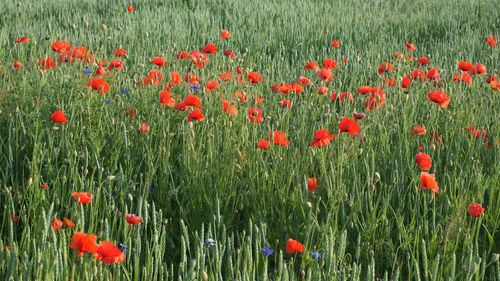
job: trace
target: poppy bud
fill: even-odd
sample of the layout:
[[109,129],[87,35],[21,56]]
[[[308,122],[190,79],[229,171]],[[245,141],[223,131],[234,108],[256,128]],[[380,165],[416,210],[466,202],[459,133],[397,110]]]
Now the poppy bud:
[[150,37],[149,36],[148,32],[145,32],[145,33],[146,38]]
[[133,197],[129,192],[128,197],[128,199],[131,201],[133,201]]
[[409,95],[406,95],[405,97],[407,102],[409,98]]
[[54,127],[51,128],[55,131],[59,130],[59,127],[54,126]]
[[193,127],[193,123],[192,122],[188,123],[189,130],[190,129],[194,128]]
[[85,28],[88,28],[89,24],[87,21],[84,21],[84,24]]
[[473,270],[473,274],[476,274],[477,271],[479,266],[477,263],[474,263]]
[[229,126],[231,129],[232,125],[232,121],[229,122]]
[[312,208],[312,203],[308,201],[307,203],[306,201],[306,205],[308,208]]
[[88,173],[88,169],[85,169],[84,174],[85,177]]
[[111,205],[110,208],[111,211],[114,211],[115,207],[114,205]]
[[257,235],[259,233],[259,229],[258,226],[256,226],[255,225],[254,230]]
[[361,148],[359,150],[358,148],[358,153],[360,156],[363,152],[363,149]]
[[201,275],[203,281],[207,281],[208,279],[208,275],[204,270]]
[[74,154],[74,156],[77,157],[78,155],[78,153],[75,149]]
[[122,214],[120,211],[119,212],[118,210],[117,214],[120,218]]
[[304,277],[305,277],[305,273],[306,274],[304,270],[301,270],[301,276]]
[[371,251],[369,252],[371,257],[375,256],[374,255],[374,251],[373,250],[369,250]]
[[499,254],[497,253],[493,253],[492,256],[492,262],[498,262],[499,258]]
[[102,29],[105,30],[108,28],[107,25],[103,24],[102,25]]
[[31,185],[33,181],[32,177],[31,176],[28,180],[28,186],[32,186]]
[[114,177],[116,176],[110,175],[108,175],[107,178],[107,180],[111,181],[116,178]]
[[56,202],[56,206],[59,206],[60,204],[60,200],[58,199],[57,198],[55,204]]
[[74,24],[72,24],[71,27],[73,30],[76,29],[76,25]]
[[375,172],[375,176],[376,180],[375,183],[379,182],[381,178],[380,174],[377,172]]
[[118,27],[118,30],[121,31],[124,29],[122,27]]
[[434,151],[436,150],[436,147],[433,143],[431,146],[431,150]]
[[[191,129],[190,132],[192,137],[194,137],[195,133],[193,132],[195,131]],[[191,122],[190,124],[192,124]]]
[[110,40],[113,38],[110,36],[108,36],[107,39]]

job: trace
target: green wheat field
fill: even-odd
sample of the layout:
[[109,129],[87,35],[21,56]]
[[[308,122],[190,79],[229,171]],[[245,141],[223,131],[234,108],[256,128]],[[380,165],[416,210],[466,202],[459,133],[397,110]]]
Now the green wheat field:
[[404,0],[251,0],[114,0],[2,0],[0,10],[0,280],[382,280],[500,280],[500,86],[497,78],[500,74],[500,1]]

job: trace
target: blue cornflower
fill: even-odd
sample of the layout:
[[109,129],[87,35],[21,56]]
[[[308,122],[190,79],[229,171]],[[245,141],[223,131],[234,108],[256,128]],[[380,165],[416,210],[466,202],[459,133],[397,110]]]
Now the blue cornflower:
[[200,86],[191,84],[190,87],[192,89],[196,90],[200,90]]
[[106,104],[112,104],[112,100],[111,100],[107,98],[105,100]]
[[118,244],[120,245],[120,251],[124,253],[125,255],[127,254],[128,246],[126,245],[121,244],[123,243]]
[[318,258],[316,259],[321,259],[322,255],[321,256],[321,252],[314,252],[310,254],[312,255],[311,256],[313,259]]
[[261,248],[261,251],[265,254],[269,256],[270,255],[274,253],[274,250],[270,248]]
[[262,49],[263,48],[267,47],[265,45],[261,45]]
[[121,93],[124,93],[129,94],[130,92],[130,90],[122,89],[121,88]]
[[205,246],[210,246],[215,245],[215,240],[211,238],[208,239],[204,241]]
[[149,190],[150,192],[154,192],[156,190],[154,188],[150,187]]
[[77,42],[72,42],[73,45],[77,45]]
[[90,75],[94,72],[88,69],[84,69],[83,72],[84,73]]

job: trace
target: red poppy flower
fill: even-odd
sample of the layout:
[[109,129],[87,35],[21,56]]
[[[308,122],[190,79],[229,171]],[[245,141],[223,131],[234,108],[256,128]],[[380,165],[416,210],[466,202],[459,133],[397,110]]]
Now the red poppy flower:
[[300,76],[299,81],[298,79],[298,83],[305,85],[309,85],[311,81],[307,78],[303,76]]
[[491,47],[495,47],[495,46],[498,42],[498,41],[495,36],[491,35],[490,35],[486,37],[485,40]]
[[372,91],[371,96],[366,102],[364,106],[366,108],[370,111],[374,111],[372,110],[376,108],[381,108],[384,104],[385,103],[386,95],[383,91],[383,90],[379,88],[380,89],[375,92],[373,92]]
[[319,95],[324,95],[325,97],[328,93],[328,88],[323,86],[322,86],[320,87],[319,87],[317,91]]
[[233,99],[237,99],[241,102],[246,102],[248,97],[249,96],[245,93],[247,92],[242,91],[238,91],[233,94]]
[[293,92],[297,94],[298,94],[302,93],[303,89],[302,85],[301,85],[297,83],[292,83],[290,84],[292,89],[291,92]]
[[59,123],[69,122],[69,121],[64,115],[63,111],[59,110],[58,110],[52,114],[51,115],[50,117],[54,122]]
[[140,128],[140,131],[143,133],[149,132],[150,128],[150,126],[148,124],[144,123],[143,123]]
[[134,7],[131,5],[129,5],[128,4],[127,9],[129,12],[133,12],[134,11]]
[[207,84],[207,88],[209,91],[215,89],[219,88],[219,84],[215,81],[208,81]]
[[419,80],[425,81],[427,77],[426,78],[426,74],[424,70],[416,69],[412,71],[411,71],[409,75],[409,77],[413,80]]
[[385,62],[381,64],[378,70],[378,74],[380,75],[386,72],[390,71],[394,71],[395,69],[390,63],[386,62]]
[[171,72],[171,79],[172,77],[171,85],[173,86],[178,84],[182,82],[182,79],[180,74],[176,72]]
[[24,43],[28,43],[30,42],[30,38],[28,37],[22,37],[20,38],[16,40],[15,39],[15,44],[19,45],[22,41]]
[[469,73],[465,72],[457,72],[457,74],[453,77],[453,81],[455,81],[455,82],[460,80],[466,83],[471,84],[472,84],[472,78]]
[[100,94],[107,93],[109,90],[109,84],[104,80],[100,78],[94,77],[90,79],[86,85],[87,87],[91,87],[94,90],[98,90],[99,95]]
[[263,117],[261,116],[263,115],[261,110],[260,109],[256,107],[252,107],[249,111],[248,113],[250,121],[250,122],[255,123],[260,123],[264,121]]
[[125,257],[125,254],[118,249],[120,248],[117,247],[112,243],[108,241],[101,241],[101,243],[97,250],[97,260],[102,262],[106,264],[117,263],[124,261]]
[[366,86],[362,86],[357,89],[359,90],[357,90],[360,95],[365,95],[371,92],[372,92],[372,87]]
[[123,62],[118,60],[113,59],[112,61],[111,59],[109,66],[108,65],[108,70],[111,71],[112,69],[116,69],[120,70],[121,69],[125,69],[124,65],[123,67]]
[[98,245],[94,242],[96,242],[96,236],[94,235],[88,235],[84,233],[78,232],[77,232],[72,236],[72,240],[69,247],[78,251],[77,257],[82,257],[84,252],[91,252],[96,258],[97,256]]
[[230,32],[226,30],[222,30],[221,33],[221,40],[227,39],[231,37],[231,36]]
[[337,67],[337,62],[336,64],[335,60],[331,59],[325,59],[322,64],[322,66],[326,69],[332,70]]
[[42,186],[42,187],[40,188],[45,189],[48,187],[48,182],[45,182]]
[[264,149],[268,149],[270,145],[270,142],[266,141],[267,140],[260,139],[258,144],[258,148]]
[[329,82],[333,79],[333,75],[331,70],[327,69],[320,69],[317,74],[318,77],[323,80],[327,82]]
[[128,107],[123,110],[124,115],[129,117],[131,119],[137,115],[135,112],[136,111],[132,108]]
[[47,57],[46,59],[40,58],[39,57],[39,61],[41,64],[41,70],[46,70],[51,68],[56,67],[56,62],[53,62],[53,61],[52,57]]
[[335,136],[335,134],[333,134],[329,135],[327,129],[323,129],[315,131],[315,135],[312,142],[311,146],[315,147],[320,146],[326,146]]
[[222,103],[223,110],[230,115],[235,116],[237,115],[238,111],[235,106],[235,105],[230,102],[231,101],[223,100]]
[[217,53],[216,46],[213,44],[206,44],[206,45],[201,52],[204,53],[215,54]]
[[304,64],[304,69],[313,69],[319,71],[319,67],[317,66],[317,62],[315,61],[311,61],[313,62],[308,62],[305,66]]
[[50,224],[54,231],[56,231],[63,226],[63,222],[60,220],[56,218],[54,218],[51,222]]
[[430,135],[430,141],[433,141],[436,145],[440,145],[442,140],[440,133],[437,131],[432,131]]
[[224,50],[224,54],[226,57],[230,57],[229,56],[234,59],[235,57],[236,59],[236,55],[233,53],[232,49],[233,48],[229,49],[225,51]]
[[472,75],[480,74],[487,75],[486,69],[485,65],[481,64],[476,64],[474,69],[471,70],[470,73]]
[[248,82],[252,83],[250,84],[261,83],[262,81],[262,75],[256,72],[250,72],[247,76],[246,78]]
[[430,63],[427,57],[422,57],[417,60],[417,64],[425,65],[429,65]]
[[335,40],[331,42],[331,47],[332,47],[336,48],[340,46],[340,42],[337,40]]
[[282,146],[287,146],[289,145],[289,141],[286,139],[286,135],[284,132],[278,131],[274,131],[274,133],[273,134],[269,133],[268,136],[272,143]]
[[160,91],[160,99],[159,104],[162,105],[166,105],[170,107],[174,107],[175,103],[175,100],[171,97],[172,93],[170,92],[166,92],[162,91],[161,93]]
[[91,194],[87,192],[80,192],[82,193],[73,192],[72,195],[77,203],[83,205],[85,205],[91,203],[91,199],[93,198],[92,194]]
[[476,127],[477,126],[473,125],[465,128],[468,133],[473,137],[476,139],[479,139],[480,135],[486,143],[488,136],[488,135],[485,129],[476,129]]
[[415,127],[414,126],[411,132],[411,134],[417,136],[424,135],[426,132],[425,126],[423,125],[419,125]]
[[176,54],[176,58],[179,60],[180,59],[186,59],[190,56],[189,55],[187,51],[178,51],[180,52]]
[[196,108],[196,109],[189,113],[187,120],[188,122],[192,122],[192,120],[204,121],[205,117],[202,113],[202,110],[200,108]]
[[397,80],[393,78],[383,78],[381,82],[382,86],[391,87],[395,87],[397,83]]
[[340,132],[338,133],[347,132],[350,134],[355,135],[359,134],[360,127],[358,123],[353,119],[348,118],[344,117],[340,122],[338,126]]
[[69,50],[73,47],[68,44],[70,43],[68,43],[63,40],[61,41],[54,41],[51,46],[52,50],[58,53],[62,53],[66,51],[67,50]]
[[223,81],[231,81],[232,77],[232,72],[229,70],[226,71],[221,74],[220,75],[220,79]]
[[451,100],[447,97],[446,93],[438,91],[432,91],[427,95],[428,99],[436,103],[442,108],[446,108],[448,105],[450,101]]
[[19,69],[23,66],[22,65],[20,61],[15,61],[15,62],[11,64],[15,69]]
[[134,214],[127,214],[126,219],[127,223],[134,225],[140,222],[143,222],[143,219],[141,217],[137,216]]
[[365,114],[361,112],[361,113],[354,112],[353,115],[355,119],[362,119],[366,117],[366,116]]
[[469,71],[473,69],[474,69],[474,65],[468,62],[464,61],[459,61],[458,64],[458,68],[463,71]]
[[419,188],[419,189],[423,189],[428,188],[435,192],[435,193],[439,192],[439,189],[438,184],[435,179],[435,175],[434,174],[430,174],[426,172],[423,172],[422,171],[420,180],[422,184]]
[[343,101],[341,102],[348,101],[354,101],[353,95],[351,93],[347,92],[342,92],[338,94],[335,92],[333,92],[330,97],[332,101]]
[[10,218],[12,222],[18,222],[20,217],[20,216],[11,215]]
[[70,220],[65,217],[63,218],[65,225],[66,223],[66,226],[71,228],[75,228],[76,225]]
[[414,45],[409,43],[404,44],[406,45],[408,51],[415,51],[416,49]]
[[180,111],[186,111],[190,109],[190,106],[185,104],[185,102],[180,102],[173,108]]
[[429,170],[432,166],[432,162],[431,158],[428,154],[422,153],[418,153],[415,157],[417,164],[423,171],[425,171]]
[[151,61],[156,65],[160,67],[163,67],[167,65],[167,60],[163,59],[165,58],[159,57],[154,57]]
[[204,67],[208,64],[208,56],[203,53],[196,50],[195,50],[190,53],[189,57],[193,64],[197,65],[198,69],[202,69]]
[[482,215],[483,214],[485,210],[480,204],[476,203],[471,203],[467,208],[470,215],[474,217],[478,217]]
[[105,77],[106,76],[106,72],[104,68],[102,67],[98,67],[96,71],[96,75],[98,75],[102,77]]
[[128,54],[127,51],[121,48],[117,49],[114,49],[113,54],[114,52],[115,57],[122,57]]
[[308,192],[313,192],[318,188],[321,186],[317,185],[317,179],[315,178],[308,178]]
[[284,108],[285,107],[291,108],[290,100],[280,100],[280,104],[279,102],[280,107]]
[[440,78],[439,71],[437,68],[433,68],[429,70],[428,69],[427,75],[427,79],[434,80],[436,80]]
[[201,106],[202,102],[201,101],[197,96],[193,95],[189,95],[185,97],[184,102],[186,105],[191,106],[197,107]]
[[290,238],[287,242],[286,246],[286,250],[288,254],[292,254],[296,252],[303,252],[304,250],[304,249],[303,245],[299,242],[295,240]]

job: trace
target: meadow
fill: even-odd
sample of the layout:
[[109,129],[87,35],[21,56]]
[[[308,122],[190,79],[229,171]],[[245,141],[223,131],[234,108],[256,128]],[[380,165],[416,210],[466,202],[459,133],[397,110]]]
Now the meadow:
[[500,45],[493,36],[500,37],[500,1],[430,0],[426,1],[274,0],[68,1],[52,0],[23,1],[4,0],[0,7],[0,280],[431,280],[500,280],[500,84]]

